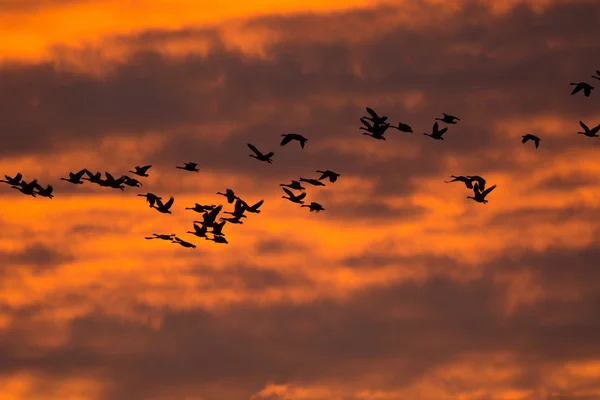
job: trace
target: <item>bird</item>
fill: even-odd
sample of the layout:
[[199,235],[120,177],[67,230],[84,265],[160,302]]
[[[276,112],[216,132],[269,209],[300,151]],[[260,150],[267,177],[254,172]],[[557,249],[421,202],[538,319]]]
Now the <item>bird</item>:
[[174,239],[172,243],[177,243],[184,247],[189,248],[196,248],[196,245],[193,244],[189,242],[187,242],[177,237],[174,237]]
[[410,125],[399,122],[398,125],[399,126],[390,125],[390,127],[398,130],[402,132],[411,133],[413,133],[412,127]]
[[126,185],[134,187],[139,187],[143,186],[141,182],[136,179],[130,177],[126,175],[124,175],[119,179],[123,178],[124,179],[123,183]]
[[496,188],[496,184],[490,187],[483,191],[480,190],[478,183],[475,183],[474,187],[473,188],[474,192],[474,196],[467,196],[467,198],[472,199],[475,201],[482,203],[487,204],[488,201],[484,199],[488,194]]
[[184,209],[188,210],[192,210],[199,213],[202,213],[206,211],[210,211],[210,210],[214,209],[215,205],[201,205],[197,203],[196,202],[194,207],[188,207]]
[[297,190],[305,190],[305,188],[301,186],[300,182],[296,181],[297,180],[292,180],[290,184],[281,184],[278,186],[287,187]]
[[171,196],[169,200],[165,203],[163,204],[161,200],[159,199],[156,200],[156,205],[153,207],[162,213],[171,214],[172,214],[170,210],[169,210],[173,204],[174,200],[175,199]]
[[325,210],[320,203],[312,202],[308,205],[301,205],[301,207],[309,207],[310,212],[316,211],[317,213],[321,211]]
[[522,136],[522,142],[523,144],[530,140],[533,140],[535,143],[535,147],[538,148],[539,146],[540,138],[534,135],[530,134],[526,134]]
[[152,193],[147,193],[145,194],[139,194],[136,196],[141,196],[146,197],[147,202],[148,201],[150,208],[153,208],[156,201],[161,200],[163,199]]
[[135,167],[135,171],[131,170],[127,171],[139,176],[146,177],[148,177],[147,171],[153,166],[151,165],[147,165],[145,166],[141,166],[143,167],[137,166]]
[[173,239],[176,235],[174,234],[159,234],[153,233],[153,236],[149,237],[145,237],[145,239],[151,240],[152,239],[156,239],[167,240],[172,241]]
[[86,170],[85,168],[80,171],[76,173],[69,172],[69,177],[68,179],[64,178],[59,178],[62,180],[75,184],[83,184],[83,182],[81,179]]
[[326,179],[328,178],[331,183],[333,183],[337,181],[337,178],[341,175],[338,173],[328,170],[323,171],[319,170],[315,171],[322,174],[320,178],[317,179],[321,180]]
[[600,70],[596,70],[596,75],[590,76],[595,79],[600,80]]
[[583,90],[584,96],[589,97],[594,87],[589,84],[585,82],[579,82],[577,83],[570,83],[570,85],[575,86],[575,87],[571,93],[571,95],[573,95]]
[[261,153],[256,147],[249,143],[246,145],[256,154],[250,154],[249,156],[257,159],[258,160],[267,162],[271,164],[272,164],[272,159],[270,158],[274,156],[274,152],[270,152],[266,154]]
[[259,209],[262,205],[264,202],[264,200],[260,200],[260,201],[251,206],[248,206],[248,204],[244,202],[246,212],[255,213],[257,214],[261,212]]
[[367,131],[362,134],[370,136],[376,139],[382,140],[386,140],[383,135],[390,126],[391,125],[387,123],[381,124],[371,124],[365,119],[361,117],[361,122],[367,127],[360,127],[359,129]]
[[110,173],[106,172],[105,173],[106,179],[102,180],[98,182],[100,186],[113,188],[116,189],[124,190],[124,186],[122,184],[125,180],[124,176],[117,179],[115,179]]
[[222,222],[213,224],[211,233],[216,236],[223,236],[222,230],[224,226],[226,223],[226,221],[222,221]]
[[246,210],[244,201],[240,199],[238,199],[235,204],[233,212],[226,211],[224,214],[230,214],[239,219],[240,218],[247,218],[244,214],[245,210]]
[[473,189],[473,185],[471,179],[467,178],[469,177],[461,176],[457,176],[451,175],[452,180],[448,181],[443,181],[446,183],[458,182],[462,182],[465,183],[466,187],[469,189]]
[[469,178],[471,182],[471,183],[476,182],[478,183],[480,191],[485,189],[486,181],[485,179],[479,176],[467,176],[467,178]]
[[189,233],[199,237],[205,237],[207,232],[207,226],[203,225],[199,225],[195,223],[194,224],[194,231],[188,231],[185,233]]
[[589,137],[599,137],[598,133],[600,130],[600,124],[595,127],[591,129],[583,122],[579,121],[580,124],[584,131],[585,132],[577,132],[578,134],[582,134]]
[[206,212],[202,215],[203,219],[203,221],[195,221],[193,222],[198,222],[207,226],[208,227],[213,227],[214,224],[217,216],[222,209],[223,205],[219,205],[212,210],[208,212]]
[[46,186],[48,187],[44,188],[36,182],[33,184],[38,191],[37,194],[43,197],[47,197],[51,199],[55,196],[52,195],[53,189],[53,188],[50,184]]
[[304,192],[296,196],[289,190],[283,187],[283,191],[290,197],[283,196],[281,197],[289,200],[295,203],[302,204],[304,203],[303,199],[306,197],[306,193]]
[[304,148],[305,144],[308,140],[308,139],[303,136],[299,134],[294,133],[290,133],[288,134],[284,134],[280,135],[285,138],[281,141],[280,145],[283,146],[290,142],[290,141],[295,140],[299,141],[301,148]]
[[36,186],[35,185],[37,184],[37,180],[33,180],[32,182],[28,183],[26,181],[22,180],[19,184],[20,185],[16,185],[10,186],[13,188],[18,190],[24,194],[29,195],[35,198],[37,194],[34,190]]
[[5,178],[8,180],[0,180],[0,182],[6,183],[10,185],[19,185],[23,176],[22,175],[20,172],[16,174],[15,177],[11,177],[7,175],[5,175]]
[[241,221],[240,216],[236,216],[232,217],[220,217],[221,222],[222,221],[226,221],[233,224],[243,224],[243,221]]
[[227,188],[225,193],[219,192],[215,193],[221,195],[222,195],[226,197],[229,204],[233,203],[238,197],[235,195],[233,190]]
[[299,179],[301,182],[305,182],[310,184],[314,186],[324,186],[326,185],[319,180],[315,179],[309,179],[301,178]]
[[196,168],[198,164],[197,163],[189,162],[184,162],[184,166],[178,166],[175,168],[181,169],[192,172],[199,172],[198,168]]
[[445,139],[441,136],[448,130],[448,128],[444,128],[440,130],[437,122],[435,122],[432,129],[432,133],[430,134],[428,133],[424,133],[424,135],[429,136],[434,139],[439,140],[443,140]]
[[91,183],[102,184],[100,183],[104,180],[101,177],[101,172],[96,172],[96,174],[92,174],[89,170],[86,170],[85,173],[87,176],[87,178],[83,177],[82,180],[87,180],[91,182]]
[[228,243],[227,239],[224,236],[216,235],[211,238],[205,237],[205,240],[210,240],[216,242],[214,243],[228,244]]
[[435,118],[435,120],[438,120],[443,122],[447,124],[454,124],[458,123],[455,121],[460,121],[460,119],[458,117],[444,113],[441,114],[443,114],[443,118]]
[[389,118],[386,116],[380,116],[372,109],[368,107],[366,107],[366,111],[370,114],[370,117],[362,117],[371,121],[376,125],[385,123],[385,121]]

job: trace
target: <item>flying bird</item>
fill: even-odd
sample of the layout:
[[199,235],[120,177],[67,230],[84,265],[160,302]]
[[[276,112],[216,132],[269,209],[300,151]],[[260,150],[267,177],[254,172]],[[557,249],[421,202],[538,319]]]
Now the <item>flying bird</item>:
[[199,237],[206,237],[207,230],[207,226],[205,225],[203,225],[199,226],[198,224],[194,223],[194,231],[188,231],[185,233],[189,233]]
[[224,214],[230,214],[234,216],[234,217],[238,219],[247,217],[244,214],[245,210],[246,210],[244,201],[240,199],[238,199],[235,204],[233,212],[225,211]]
[[228,244],[228,243],[227,239],[223,236],[216,235],[211,238],[205,237],[205,240],[210,240],[216,242],[214,243]]
[[384,136],[385,131],[391,126],[387,123],[383,124],[371,124],[363,118],[361,118],[361,122],[367,127],[360,127],[359,129],[367,131],[362,134],[370,136],[376,139],[382,140],[386,140]]
[[451,175],[452,180],[448,181],[443,181],[446,183],[458,182],[462,182],[465,183],[466,187],[469,189],[473,189],[473,185],[471,179],[467,177],[463,176],[457,176]]
[[194,207],[187,207],[184,209],[188,210],[192,210],[196,212],[201,213],[208,211],[209,211],[215,208],[215,205],[201,205],[197,203],[196,202]]
[[443,140],[445,139],[441,136],[449,129],[447,128],[439,129],[438,123],[436,122],[435,122],[432,129],[432,133],[431,134],[427,133],[422,134],[428,136],[429,136],[434,139],[439,140]]
[[87,175],[87,178],[85,177],[82,178],[82,180],[87,180],[91,182],[92,183],[101,184],[101,183],[103,180],[101,176],[101,172],[98,171],[96,174],[92,174],[89,170],[85,170],[85,174]]
[[233,190],[227,188],[225,193],[219,192],[215,193],[221,195],[222,195],[226,197],[229,204],[233,203],[238,197],[235,195]]
[[105,173],[106,179],[102,180],[98,182],[100,186],[113,188],[116,189],[124,190],[124,186],[122,185],[125,180],[125,177],[121,177],[117,179],[114,178],[110,173],[106,172]]
[[220,217],[221,222],[222,221],[226,221],[233,224],[243,224],[243,221],[241,221],[240,216],[236,216],[232,217]]
[[535,147],[538,148],[539,146],[540,138],[534,135],[530,134],[527,134],[522,136],[522,142],[523,144],[530,140],[533,140],[535,143]]
[[389,118],[386,116],[380,116],[372,109],[368,107],[366,107],[366,111],[370,114],[370,117],[362,117],[364,118],[371,121],[376,125],[385,123],[385,121]]
[[174,198],[171,196],[169,200],[165,203],[164,202],[164,205],[160,199],[156,199],[156,205],[153,207],[159,211],[159,212],[167,214],[173,214],[171,213],[170,209],[174,202]]
[[305,188],[301,186],[300,182],[296,181],[297,180],[292,180],[290,184],[281,184],[278,186],[287,187],[297,190],[305,190]]
[[250,154],[249,156],[257,159],[258,160],[267,162],[271,164],[273,160],[270,158],[274,156],[274,152],[270,152],[266,154],[261,153],[256,147],[249,143],[246,145],[256,154]]
[[474,197],[472,196],[467,196],[467,198],[472,199],[475,201],[482,203],[487,204],[488,201],[484,199],[488,194],[496,188],[496,184],[491,187],[490,187],[483,191],[480,190],[478,183],[475,183],[474,188],[473,186],[474,193]]
[[52,195],[53,189],[54,188],[50,185],[46,185],[48,187],[44,188],[36,182],[35,183],[35,180],[33,184],[38,191],[37,194],[43,197],[46,197],[51,199],[55,196]]
[[295,203],[302,204],[304,203],[303,199],[306,197],[306,193],[304,192],[296,196],[289,190],[283,187],[283,191],[290,197],[282,196],[282,198],[290,200],[290,201]]
[[6,183],[10,185],[19,185],[23,176],[22,175],[21,173],[17,173],[14,178],[7,175],[5,175],[5,178],[8,180],[0,180],[0,182]]
[[319,180],[315,179],[310,178],[312,179],[299,178],[300,182],[305,182],[310,184],[314,186],[324,186],[326,185]]
[[184,162],[184,166],[177,166],[176,168],[185,170],[186,171],[195,172],[199,172],[198,167],[197,169],[198,164],[197,163],[189,162]]
[[189,242],[187,242],[177,237],[175,237],[172,243],[177,243],[184,247],[189,248],[196,248],[196,245],[193,244]]
[[579,82],[577,83],[570,83],[570,85],[575,86],[575,87],[571,93],[571,95],[573,95],[583,90],[584,96],[589,97],[594,87],[589,84],[585,82]]
[[147,193],[145,194],[139,194],[136,196],[141,196],[146,197],[146,200],[149,204],[150,208],[153,208],[156,202],[156,201],[161,200],[163,199],[152,193]]
[[312,202],[308,205],[301,205],[301,207],[309,207],[310,212],[316,211],[317,213],[325,210],[320,203]]
[[467,176],[467,178],[469,178],[471,182],[471,183],[476,182],[479,186],[479,190],[485,190],[486,180],[480,176]]
[[127,171],[139,176],[144,177],[148,177],[147,171],[153,166],[151,165],[147,165],[145,166],[141,166],[143,167],[137,166],[135,167],[135,171],[131,170]]
[[332,183],[336,182],[338,177],[340,176],[340,174],[329,170],[322,171],[320,170],[315,171],[322,174],[320,178],[318,178],[319,180],[328,179]]
[[75,184],[83,184],[83,182],[81,179],[86,170],[87,169],[82,169],[82,170],[76,173],[69,172],[69,177],[68,179],[64,178],[59,178],[62,180]]
[[222,221],[222,222],[213,224],[211,233],[216,236],[223,236],[222,230],[224,226],[226,223],[226,221]]
[[136,179],[130,177],[126,175],[124,175],[120,178],[124,178],[123,183],[126,185],[134,187],[139,187],[143,186],[141,182]]
[[280,135],[285,138],[280,143],[281,146],[287,145],[286,144],[293,140],[297,140],[300,144],[302,149],[303,147],[304,149],[305,143],[309,140],[303,136],[299,134],[294,133],[290,133],[288,134],[284,134]]
[[435,120],[438,120],[447,124],[454,124],[458,123],[455,121],[460,121],[460,119],[458,117],[451,115],[443,113],[443,118],[435,118]]
[[22,180],[19,184],[20,185],[15,185],[11,186],[11,187],[20,191],[21,193],[32,196],[32,197],[36,197],[37,193],[33,190],[35,189],[37,184],[37,180],[33,180],[32,182],[28,183],[26,181]]
[[255,213],[257,214],[261,212],[259,209],[262,205],[264,202],[264,200],[260,200],[260,201],[251,206],[244,202],[244,206],[246,211],[251,213]]
[[402,132],[411,133],[413,133],[412,127],[410,125],[400,122],[399,121],[398,126],[390,125],[390,127],[398,130]]
[[159,234],[153,233],[153,236],[149,237],[145,237],[145,239],[151,240],[152,239],[158,239],[172,241],[173,239],[176,235],[174,234],[169,234],[171,235],[165,234]]
[[581,121],[579,121],[580,124],[584,131],[585,132],[577,132],[578,134],[582,134],[589,137],[599,137],[598,133],[600,130],[600,125],[597,126],[591,129],[584,123]]

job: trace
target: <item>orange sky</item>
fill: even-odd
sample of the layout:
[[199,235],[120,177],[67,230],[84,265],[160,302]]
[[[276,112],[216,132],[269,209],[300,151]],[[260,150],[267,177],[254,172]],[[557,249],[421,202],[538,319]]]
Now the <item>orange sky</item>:
[[[600,64],[600,42],[596,31],[600,5],[592,1],[467,1],[317,1],[191,2],[64,0],[0,1],[0,133],[0,173],[55,186],[54,200],[27,197],[3,184],[0,190],[0,400],[240,400],[484,400],[588,400],[600,398],[600,276],[598,272],[600,219],[599,141],[578,134],[580,119],[590,126],[600,125],[600,93],[570,95],[570,82],[588,81]],[[243,225],[224,225],[229,245],[220,245],[185,234],[200,215],[184,209],[197,203],[230,205],[215,192],[230,188],[251,205],[264,198],[261,214],[249,215]],[[59,179],[82,168],[120,175],[144,163],[153,165],[142,187],[116,191],[90,184],[72,185]],[[301,177],[316,178],[318,169],[330,169],[342,174],[337,182],[307,189],[307,200],[322,203],[326,211],[316,214],[282,199],[279,184]],[[389,130],[385,142],[367,138],[358,128],[366,106],[413,127],[413,134]],[[497,188],[483,205],[472,201],[463,183],[445,184],[450,175],[480,175]],[[461,117],[438,142],[422,135],[443,111]],[[137,194],[149,192],[176,199],[171,216],[152,211]],[[153,233],[174,233],[198,246],[195,250],[143,238]],[[275,153],[272,166],[248,157],[246,142]],[[310,139],[304,150],[295,142],[280,147],[281,133],[298,132]],[[526,132],[542,137],[539,149],[519,143]],[[199,162],[199,174],[174,169],[185,161]]]

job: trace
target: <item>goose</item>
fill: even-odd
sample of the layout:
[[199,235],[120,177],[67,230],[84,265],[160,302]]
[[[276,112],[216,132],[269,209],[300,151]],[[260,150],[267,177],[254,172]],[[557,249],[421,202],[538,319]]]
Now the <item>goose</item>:
[[238,199],[235,204],[234,211],[232,212],[227,211],[223,213],[226,214],[230,214],[239,219],[242,218],[247,218],[244,214],[245,210],[246,210],[245,206],[245,202],[240,199]]
[[390,127],[390,123],[376,124],[371,124],[363,118],[361,118],[361,122],[366,126],[364,127],[360,127],[359,129],[367,131],[363,134],[373,137],[377,139],[381,139],[386,140],[383,136],[386,130]]
[[219,205],[212,210],[208,212],[206,212],[202,215],[203,219],[203,221],[194,221],[195,223],[198,222],[207,226],[208,227],[212,227],[214,224],[217,216],[222,209],[223,205]]
[[455,121],[460,121],[460,119],[455,116],[444,113],[441,114],[443,114],[443,118],[435,118],[435,120],[438,120],[447,124],[454,124],[458,123]]
[[28,183],[26,181],[22,180],[19,184],[20,185],[16,185],[10,186],[13,188],[18,190],[24,194],[32,196],[32,197],[36,197],[37,193],[34,190],[36,186],[37,182],[37,180],[33,180],[32,182]]
[[410,125],[399,122],[398,125],[399,126],[390,125],[390,127],[398,130],[402,132],[411,133],[413,133],[412,127]]
[[594,87],[589,84],[585,82],[579,82],[577,83],[570,83],[570,85],[575,86],[575,87],[571,93],[571,95],[573,95],[583,90],[584,96],[589,97]]
[[126,175],[124,175],[120,178],[124,178],[123,184],[134,187],[139,187],[143,186],[141,182],[136,179],[130,177]]
[[213,238],[211,238],[205,237],[205,240],[210,240],[216,242],[214,243],[227,244],[229,243],[225,237],[223,236],[213,236]]
[[260,201],[251,206],[248,206],[248,204],[244,202],[245,208],[245,209],[247,212],[259,214],[262,211],[258,209],[262,206],[262,205],[264,202],[264,200],[260,200]]
[[310,212],[316,211],[317,213],[325,210],[320,203],[312,202],[308,205],[301,205],[301,207],[309,207]]
[[198,224],[194,223],[194,231],[187,231],[186,233],[192,234],[199,237],[205,237],[207,232],[207,226],[203,225],[199,226]]
[[448,128],[444,128],[440,130],[437,122],[435,122],[432,129],[432,133],[431,134],[427,133],[422,134],[428,136],[429,136],[434,139],[439,140],[443,140],[445,139],[441,136],[448,130]]
[[267,162],[271,164],[272,164],[272,160],[271,157],[274,156],[274,152],[270,152],[266,154],[261,153],[256,147],[249,143],[246,145],[256,154],[250,154],[249,156],[257,159],[258,160]]
[[20,172],[16,174],[15,177],[10,178],[12,177],[5,175],[5,178],[8,180],[0,180],[0,182],[6,183],[10,185],[19,185],[23,176],[22,175]]
[[584,123],[581,121],[579,121],[580,124],[584,131],[585,132],[577,132],[578,134],[582,134],[589,137],[599,137],[598,133],[600,130],[600,124],[595,127],[591,129]]
[[375,124],[383,124],[389,118],[386,116],[380,116],[372,109],[368,107],[366,107],[366,111],[370,114],[370,117],[362,117],[371,121]]
[[590,76],[595,79],[600,80],[600,70],[596,70],[596,75]]
[[68,179],[64,178],[59,178],[62,180],[75,184],[83,184],[83,182],[81,179],[86,170],[85,168],[80,171],[76,173],[69,172],[69,177]]
[[179,244],[184,247],[189,248],[196,248],[196,245],[193,244],[189,242],[187,242],[177,237],[176,236],[172,242],[172,243],[176,243]]
[[197,163],[189,162],[184,162],[184,166],[178,166],[175,168],[181,169],[192,172],[199,172],[198,168],[196,168],[198,164]]
[[469,189],[473,189],[473,185],[471,179],[467,177],[463,176],[457,176],[451,175],[452,180],[448,181],[443,181],[446,183],[458,182],[462,182],[465,183],[466,187]]
[[306,179],[301,177],[299,180],[301,181],[299,182],[305,182],[310,184],[314,186],[324,186],[326,185],[319,180],[315,179]]
[[303,136],[299,134],[294,133],[290,133],[288,134],[284,134],[280,135],[285,138],[281,141],[280,145],[283,146],[290,142],[290,141],[295,140],[299,141],[300,144],[302,149],[304,148],[305,144],[308,140],[308,139]]
[[151,240],[152,239],[158,239],[172,241],[173,239],[176,235],[174,234],[169,234],[171,235],[165,234],[159,234],[153,233],[153,236],[149,237],[145,237],[145,239]]
[[215,193],[226,197],[229,204],[233,203],[238,198],[235,194],[234,191],[228,188],[227,188],[225,193],[219,192]]
[[487,204],[488,202],[485,198],[488,194],[496,188],[496,184],[490,187],[483,191],[480,191],[480,189],[478,183],[475,183],[473,188],[474,192],[474,196],[467,196],[467,198],[472,199],[475,201],[482,203]]
[[137,175],[143,177],[148,177],[147,171],[153,166],[151,165],[147,165],[145,166],[141,166],[143,167],[137,166],[135,167],[135,171],[131,170],[127,171],[129,172]]
[[109,173],[105,171],[105,173],[106,179],[102,180],[99,181],[99,185],[105,187],[109,187],[115,189],[119,189],[122,191],[124,190],[124,186],[122,185],[125,180],[124,176],[117,179],[116,179]]
[[139,194],[136,196],[142,196],[146,198],[146,200],[149,204],[150,208],[153,208],[157,200],[162,200],[162,198],[152,193],[147,193],[145,194]]
[[222,230],[224,226],[226,223],[226,221],[222,221],[222,222],[213,224],[211,233],[216,236],[223,236]]
[[538,137],[532,134],[526,134],[522,136],[522,142],[523,144],[530,140],[533,140],[535,143],[536,150],[539,146],[539,144],[541,139]]
[[101,172],[96,172],[96,174],[92,174],[89,170],[86,170],[85,173],[87,176],[87,178],[82,178],[82,180],[87,180],[91,182],[91,183],[102,184],[100,183],[104,180],[101,177]]
[[305,190],[305,188],[301,186],[300,182],[297,181],[292,179],[291,184],[281,184],[278,186],[287,187],[297,190]]
[[485,189],[486,181],[485,179],[479,176],[467,176],[467,178],[469,178],[471,182],[471,183],[476,182],[478,183],[480,191]]
[[171,196],[169,200],[165,203],[163,204],[161,200],[157,198],[156,203],[157,203],[154,208],[158,210],[159,212],[167,214],[172,214],[170,210],[169,210],[173,204],[174,200],[174,196]]
[[33,184],[38,191],[37,194],[43,197],[46,197],[51,199],[55,196],[52,195],[53,189],[54,188],[50,185],[46,185],[48,187],[44,188],[36,182]]
[[306,197],[306,193],[304,192],[297,196],[293,194],[289,189],[283,188],[283,191],[290,197],[282,196],[282,198],[290,200],[290,201],[295,203],[302,204],[304,203],[303,199]]
[[236,216],[232,217],[220,217],[219,219],[222,221],[226,221],[233,224],[243,224],[243,221],[241,221],[240,216]]
[[318,178],[319,180],[328,179],[332,183],[336,182],[338,177],[340,176],[340,174],[329,170],[322,171],[320,170],[315,171],[322,174],[320,178]]
[[215,205],[201,205],[197,203],[196,202],[194,207],[188,207],[184,209],[188,210],[192,210],[199,213],[202,213],[206,211],[210,211],[210,210],[214,209]]

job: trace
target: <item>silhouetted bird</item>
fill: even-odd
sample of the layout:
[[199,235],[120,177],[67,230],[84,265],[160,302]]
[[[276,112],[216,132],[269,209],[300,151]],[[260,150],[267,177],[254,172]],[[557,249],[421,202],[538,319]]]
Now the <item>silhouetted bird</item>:
[[198,224],[194,223],[194,231],[188,231],[185,233],[189,233],[199,237],[206,237],[207,230],[207,226],[203,225],[199,226]]
[[20,191],[21,193],[32,196],[32,197],[36,197],[37,193],[34,190],[37,184],[37,180],[33,180],[32,182],[28,183],[26,181],[22,180],[19,184],[20,185],[16,185],[10,186]]
[[387,123],[383,124],[371,124],[367,121],[361,117],[361,122],[367,127],[360,127],[359,129],[367,131],[362,134],[370,136],[376,139],[382,140],[386,140],[384,136],[385,131],[391,126]]
[[221,210],[222,210],[223,205],[219,205],[212,210],[203,214],[202,217],[203,217],[203,221],[193,221],[195,222],[199,222],[207,226],[207,227],[211,227],[214,225],[216,218]]
[[527,142],[529,140],[533,140],[535,143],[535,147],[538,148],[539,146],[540,138],[534,135],[530,134],[527,134],[522,136],[522,142],[523,144]]
[[479,176],[466,176],[471,180],[472,184],[473,182],[477,182],[480,190],[484,190],[485,189],[486,181],[485,179]]
[[454,124],[458,123],[455,121],[460,121],[460,119],[452,115],[441,113],[443,114],[443,118],[435,118],[435,120],[438,120],[443,122],[447,124]]
[[155,195],[156,194],[151,193],[148,193],[144,194],[139,194],[136,196],[141,196],[146,197],[146,200],[149,204],[150,208],[153,208],[156,201],[161,200],[162,200],[162,198]]
[[164,213],[172,214],[170,210],[169,210],[173,204],[174,200],[175,199],[171,196],[169,200],[165,203],[164,202],[164,205],[160,199],[156,199],[156,204],[154,208],[156,208],[159,212]]
[[478,202],[482,203],[487,204],[488,201],[484,199],[488,194],[496,188],[496,184],[491,187],[483,191],[480,190],[478,183],[475,183],[473,190],[474,190],[474,197],[472,196],[467,196],[467,198],[472,199]]
[[600,70],[596,70],[596,75],[593,75],[592,78],[600,80]]
[[300,182],[305,182],[310,184],[314,186],[325,186],[325,184],[320,181],[316,179],[312,179],[299,178]]
[[591,91],[595,88],[589,84],[585,82],[580,82],[576,83],[570,83],[570,85],[575,86],[575,87],[571,93],[571,95],[573,95],[577,93],[582,90],[583,90],[584,96],[589,97],[591,93]]
[[8,180],[0,180],[0,182],[6,183],[10,185],[19,185],[21,181],[22,177],[22,173],[18,173],[12,178],[6,174],[5,177]]
[[292,133],[288,134],[284,134],[280,135],[284,137],[285,138],[281,141],[280,145],[283,146],[290,142],[290,141],[295,140],[299,141],[301,148],[304,148],[305,144],[308,140],[308,139],[301,135],[299,134]]
[[175,168],[181,169],[192,172],[198,172],[200,171],[196,168],[198,164],[197,163],[189,162],[185,163],[184,161],[184,166],[178,166]]
[[52,195],[53,189],[54,188],[50,185],[46,185],[48,187],[44,188],[36,182],[33,184],[38,191],[37,194],[43,197],[46,197],[51,199],[55,196]]
[[300,182],[297,181],[292,179],[291,184],[281,184],[278,186],[287,187],[297,190],[304,190],[305,188],[301,186]]
[[102,180],[101,176],[101,172],[96,172],[96,174],[92,174],[89,170],[85,170],[85,174],[88,176],[87,178],[83,177],[82,180],[87,180],[91,182],[92,183],[101,184]]
[[290,200],[290,201],[295,203],[302,204],[304,203],[303,199],[306,197],[306,193],[304,192],[296,196],[289,190],[283,187],[283,191],[290,197],[282,196],[282,198]]
[[597,126],[591,129],[584,123],[580,120],[579,122],[581,126],[584,130],[584,132],[577,132],[578,134],[582,134],[589,137],[599,137],[598,133],[600,130],[600,125]]
[[259,209],[262,205],[264,202],[264,200],[260,200],[260,201],[251,206],[250,206],[245,202],[243,202],[246,211],[251,213],[255,213],[257,214],[261,212]]
[[219,192],[215,193],[221,195],[222,195],[226,197],[229,204],[233,203],[238,198],[234,193],[234,191],[228,188],[227,188],[225,193]]
[[166,235],[168,234],[159,234],[153,233],[153,236],[151,237],[146,237],[144,238],[149,240],[154,239],[158,239],[172,241],[173,239],[176,235],[174,234]]
[[473,189],[473,185],[471,179],[467,177],[463,176],[457,176],[451,175],[451,178],[455,178],[450,181],[443,181],[446,183],[458,182],[462,182],[465,183],[466,187],[469,189]]
[[71,172],[69,172],[69,177],[68,179],[64,178],[59,178],[62,180],[75,184],[83,184],[83,182],[81,179],[86,170],[87,169],[82,169],[82,170],[75,174]]
[[413,133],[412,127],[410,125],[399,122],[398,125],[399,126],[390,125],[390,127],[398,130],[402,132],[411,133]]
[[105,173],[106,179],[102,180],[99,181],[99,185],[105,187],[111,187],[109,188],[124,190],[124,186],[122,185],[125,180],[124,176],[117,179],[115,179],[110,173],[106,172]]
[[205,237],[205,240],[210,240],[216,242],[214,243],[228,244],[228,243],[227,239],[223,236],[213,236],[213,238],[211,238]]
[[126,185],[134,187],[139,187],[143,186],[141,182],[136,179],[126,176],[128,175],[124,175],[120,178],[124,178],[123,183]]
[[172,243],[177,243],[184,247],[189,248],[196,248],[196,245],[193,244],[189,242],[183,240],[177,237],[175,237]]
[[233,217],[220,217],[221,222],[222,221],[226,221],[233,224],[243,224],[243,220],[242,222],[239,216],[235,216]]
[[443,140],[445,139],[441,136],[449,129],[447,128],[439,129],[438,123],[436,122],[435,122],[432,129],[432,133],[430,134],[428,133],[424,133],[424,135],[432,137],[434,139],[439,140]]
[[240,218],[246,218],[245,214],[244,213],[246,209],[245,204],[245,202],[240,199],[238,199],[235,204],[234,210],[233,212],[225,211],[224,214],[230,214],[239,219]]
[[325,210],[320,203],[312,202],[308,205],[301,205],[301,207],[309,207],[310,212],[316,211],[317,213],[321,211]]
[[148,177],[147,171],[153,166],[151,165],[147,165],[145,166],[141,166],[143,167],[137,166],[135,167],[135,171],[130,170],[127,172],[130,172],[139,176],[146,177]]
[[258,159],[256,160],[258,160],[267,162],[271,164],[272,162],[271,156],[272,157],[274,156],[274,152],[270,152],[266,154],[261,153],[256,147],[251,144],[248,143],[247,146],[256,154],[252,154],[248,156]]
[[366,107],[366,111],[370,114],[370,117],[362,117],[364,118],[371,121],[376,125],[380,124],[384,124],[385,122],[388,118],[387,116],[380,116],[372,109],[368,107]]
[[215,205],[201,205],[197,203],[195,203],[195,206],[191,208],[184,208],[187,210],[192,210],[199,213],[202,213],[206,211],[210,211],[210,210],[214,209]]
[[328,179],[332,183],[336,182],[338,177],[341,175],[330,170],[320,171],[322,170],[317,170],[316,172],[322,174],[320,178],[318,178],[319,180]]
[[220,236],[224,235],[222,232],[222,230],[224,226],[226,223],[226,221],[222,221],[222,222],[213,224],[211,233],[216,236]]

